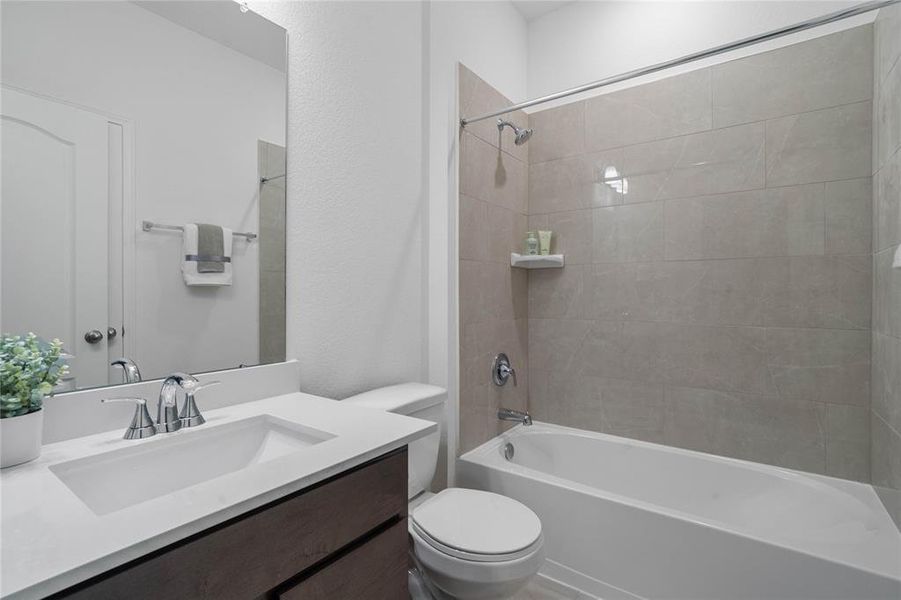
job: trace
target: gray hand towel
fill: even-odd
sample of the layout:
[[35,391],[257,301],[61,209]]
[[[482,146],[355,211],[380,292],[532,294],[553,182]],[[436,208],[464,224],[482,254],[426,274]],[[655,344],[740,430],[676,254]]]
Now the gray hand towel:
[[217,258],[220,260],[198,260],[197,265],[197,269],[198,273],[219,273],[224,272],[225,266],[222,260],[224,253],[223,232],[222,227],[214,225],[197,223],[198,237],[197,255],[201,258]]

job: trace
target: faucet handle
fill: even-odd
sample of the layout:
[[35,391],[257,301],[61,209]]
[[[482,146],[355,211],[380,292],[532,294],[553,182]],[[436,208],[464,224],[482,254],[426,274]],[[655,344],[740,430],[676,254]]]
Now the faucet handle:
[[505,353],[500,353],[494,357],[492,368],[492,379],[495,385],[500,386],[505,385],[508,379],[512,377],[514,388],[517,384],[515,369],[511,365],[509,359]]
[[219,380],[212,380],[214,381],[202,382],[198,381],[194,382],[184,382],[181,387],[185,390],[186,394],[190,394],[192,395],[203,389],[217,385],[223,383]]
[[119,398],[105,398],[100,401],[104,403],[119,402],[131,402],[136,404],[134,414],[132,420],[123,437],[125,439],[142,439],[150,437],[157,433],[156,428],[147,408],[145,399],[136,397],[123,397]]
[[207,382],[193,382],[187,386],[182,386],[185,391],[185,400],[179,418],[182,427],[192,427],[202,425],[205,421],[196,404],[194,396],[200,390],[220,384],[222,381],[215,380]]

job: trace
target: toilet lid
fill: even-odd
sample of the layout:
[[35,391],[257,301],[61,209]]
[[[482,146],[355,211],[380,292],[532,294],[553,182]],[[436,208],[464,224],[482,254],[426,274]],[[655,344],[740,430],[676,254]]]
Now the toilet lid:
[[495,493],[461,488],[450,488],[442,491],[413,510],[411,517],[417,530],[447,548],[474,555],[508,555],[517,553],[535,544],[541,536],[541,522],[533,511],[518,501]]

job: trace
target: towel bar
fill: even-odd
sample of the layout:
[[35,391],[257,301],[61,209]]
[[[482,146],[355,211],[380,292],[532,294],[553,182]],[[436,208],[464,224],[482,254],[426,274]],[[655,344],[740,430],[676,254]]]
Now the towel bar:
[[[150,231],[153,229],[160,229],[178,231],[183,231],[185,227],[176,225],[167,225],[144,220],[142,223],[142,231]],[[253,241],[258,237],[257,234],[248,232],[232,232],[232,236],[243,237],[248,241]]]

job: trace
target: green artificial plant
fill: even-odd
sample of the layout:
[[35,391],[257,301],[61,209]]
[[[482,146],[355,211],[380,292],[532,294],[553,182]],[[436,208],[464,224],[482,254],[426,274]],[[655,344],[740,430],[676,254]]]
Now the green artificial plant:
[[3,334],[0,340],[0,418],[16,417],[40,410],[44,398],[49,395],[60,379],[68,373],[68,368],[61,356],[62,342],[56,338],[47,344],[32,332],[24,336]]

